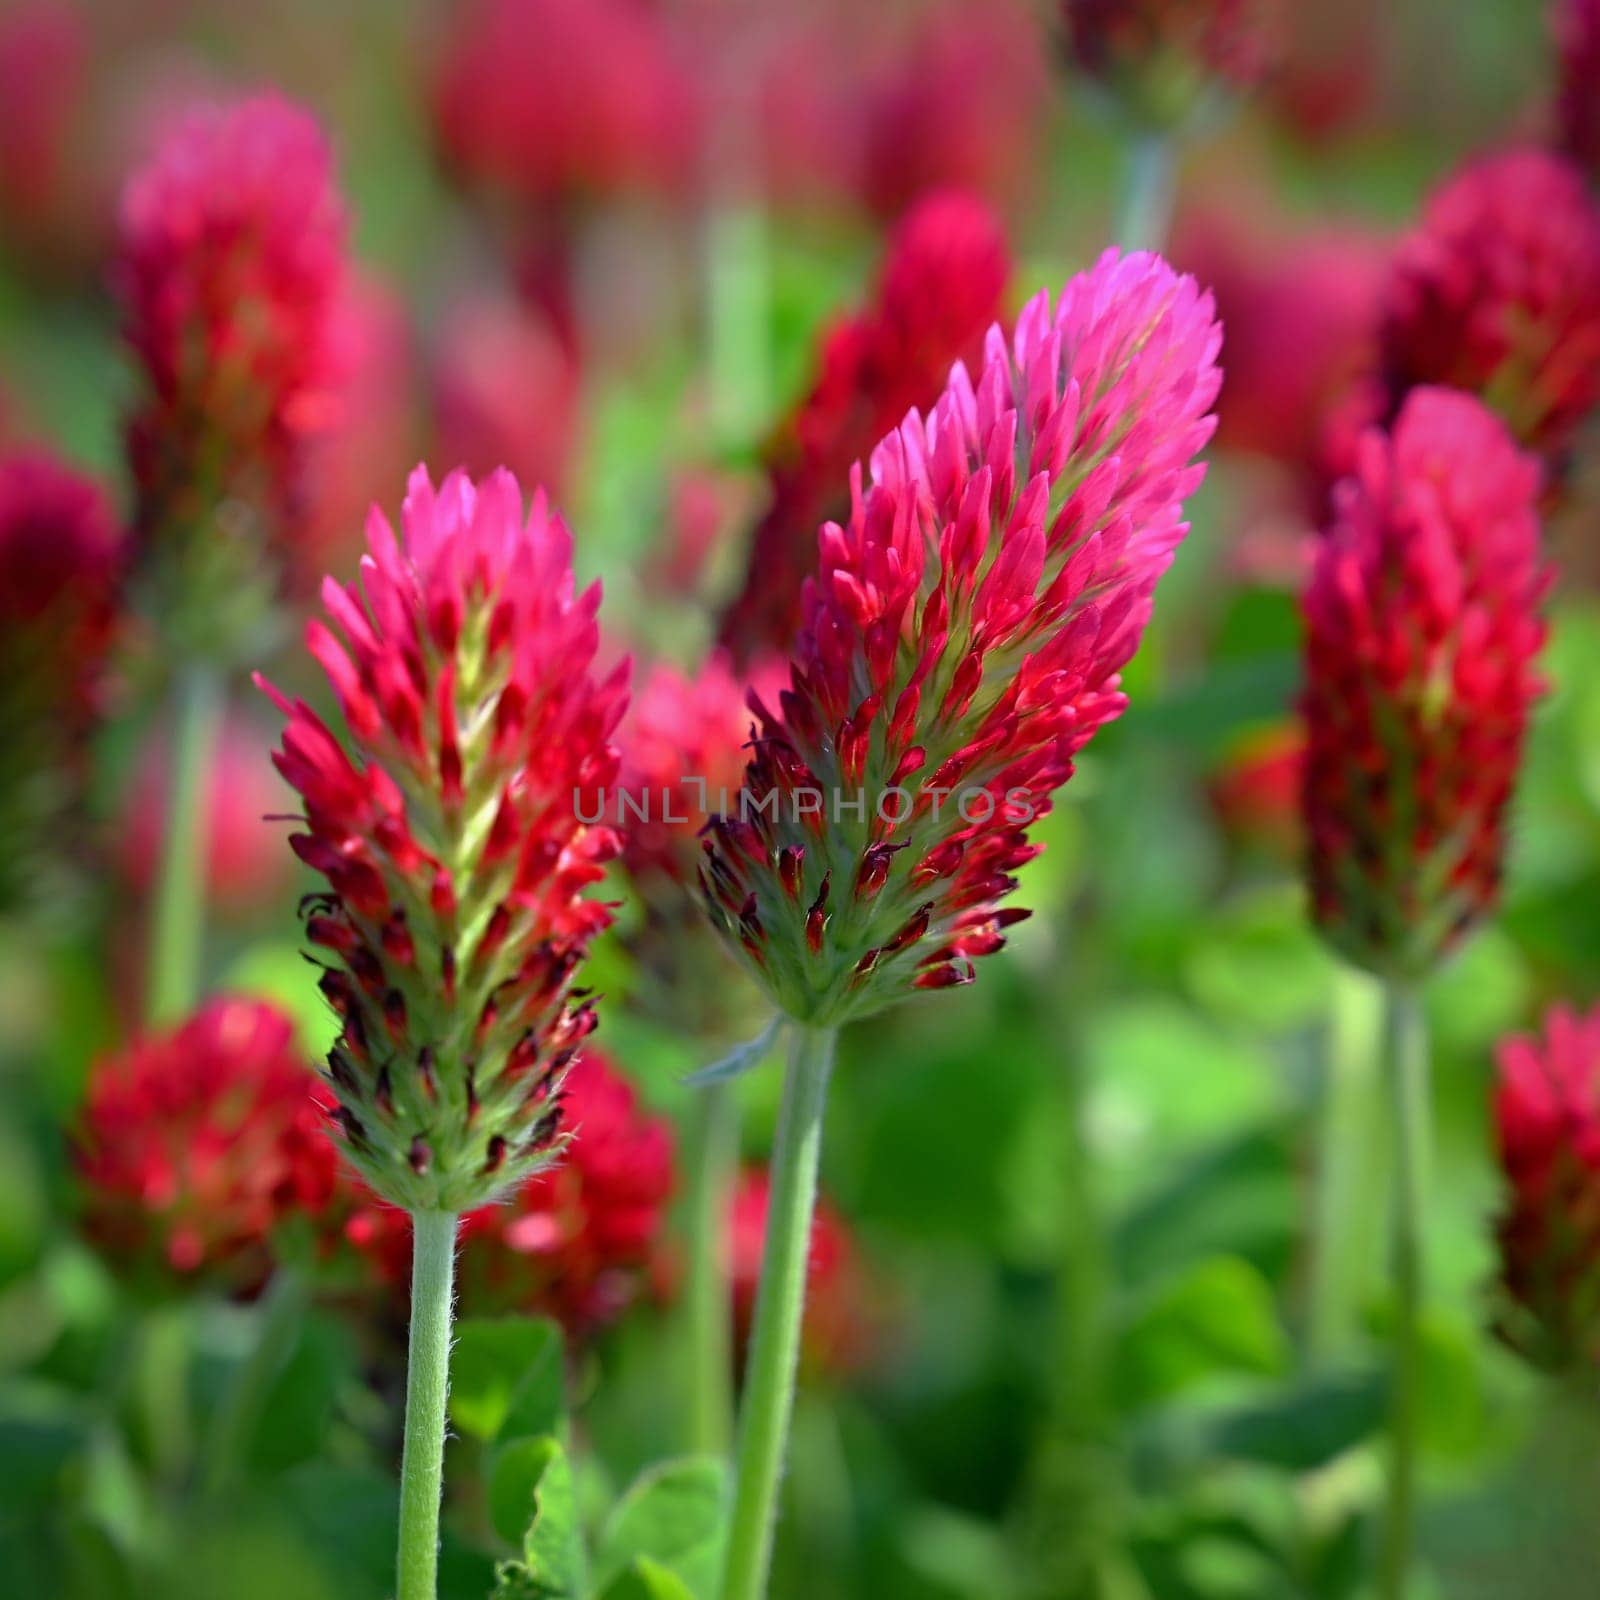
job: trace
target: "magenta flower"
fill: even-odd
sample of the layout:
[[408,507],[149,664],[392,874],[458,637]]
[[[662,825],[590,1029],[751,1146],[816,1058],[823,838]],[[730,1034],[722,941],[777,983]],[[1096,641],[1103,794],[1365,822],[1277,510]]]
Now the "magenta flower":
[[1517,449],[1502,424],[1472,396],[1424,388],[1410,395],[1391,434],[1370,429],[1361,442],[1357,472],[1335,490],[1333,520],[1322,541],[1304,602],[1307,630],[1304,712],[1308,735],[1304,796],[1314,917],[1329,941],[1356,964],[1405,980],[1423,977],[1496,900],[1503,864],[1506,822],[1532,703],[1542,689],[1535,663],[1546,632],[1539,607],[1550,580],[1539,549],[1538,464]]
[[324,582],[323,601],[344,642],[319,621],[307,626],[307,647],[325,669],[343,714],[343,743],[308,706],[267,689],[289,720],[276,766],[303,800],[306,829],[290,841],[303,860],[327,879],[330,893],[312,899],[307,935],[331,959],[321,987],[345,1022],[328,1064],[348,1157],[379,1196],[412,1211],[459,1212],[482,1204],[545,1166],[559,1125],[559,1076],[596,1023],[592,1002],[571,987],[591,937],[610,922],[610,909],[587,896],[619,844],[610,828],[585,824],[578,813],[614,780],[618,760],[611,739],[626,703],[626,662],[602,681],[594,675],[599,587],[574,595],[568,531],[538,493],[526,514],[516,479],[501,471],[476,486],[455,472],[437,490],[420,467],[409,482],[400,540],[374,511],[359,586]]
[[[238,619],[241,587],[253,591],[285,567],[301,512],[308,444],[336,419],[339,386],[337,320],[345,271],[344,219],[325,139],[312,116],[277,95],[264,95],[229,106],[201,105],[180,118],[152,161],[133,175],[122,193],[115,275],[126,339],[140,365],[141,391],[128,427],[128,451],[137,489],[135,525],[146,570],[163,597],[182,596],[189,626],[204,632],[210,646],[227,645],[227,626]],[[259,515],[277,547],[269,563],[260,539],[242,535],[240,518]]]
[[831,1027],[912,991],[970,982],[973,960],[1002,946],[1005,927],[1028,913],[1000,905],[1016,886],[1014,870],[1038,851],[1026,836],[1095,730],[1124,710],[1118,674],[1137,649],[1156,585],[1184,534],[1182,503],[1204,474],[1193,458],[1212,433],[1221,335],[1208,297],[1154,256],[1110,253],[1066,286],[1054,311],[1043,293],[1023,310],[1010,346],[994,328],[975,383],[959,364],[927,419],[914,413],[873,452],[869,482],[855,478],[849,523],[825,525],[790,680],[775,712],[759,701],[760,734],[736,812],[710,825],[701,885],[712,919],[786,1013],[811,1027]]
[[1595,180],[1600,180],[1600,94],[1596,87],[1600,82],[1600,0],[1555,0],[1552,18],[1559,61],[1559,88],[1556,107],[1557,132],[1562,150]]

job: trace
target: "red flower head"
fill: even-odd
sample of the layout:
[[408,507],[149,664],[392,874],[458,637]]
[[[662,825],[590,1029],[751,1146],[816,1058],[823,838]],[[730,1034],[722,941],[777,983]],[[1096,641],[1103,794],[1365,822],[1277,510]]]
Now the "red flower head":
[[1228,835],[1246,849],[1261,849],[1274,856],[1294,859],[1302,841],[1301,796],[1304,782],[1305,734],[1297,722],[1287,720],[1256,730],[1234,744],[1209,784],[1210,796],[1216,815]]
[[431,97],[436,139],[452,169],[472,185],[520,204],[566,204],[659,185],[677,178],[689,146],[688,105],[660,20],[642,0],[478,0],[453,20],[433,74]]
[[577,446],[581,379],[577,363],[541,313],[510,298],[481,295],[455,305],[445,316],[432,377],[435,418],[440,451],[445,458],[461,462],[467,471],[486,473],[502,463],[524,480],[556,488],[565,481]]
[[0,725],[6,732],[0,744],[0,907],[27,896],[33,868],[80,785],[72,774],[94,715],[116,615],[116,594],[122,566],[123,537],[105,495],[94,481],[41,452],[0,457]]
[[1220,338],[1209,298],[1155,256],[1112,252],[1067,284],[1054,311],[1043,293],[1026,306],[1010,344],[993,328],[976,384],[959,364],[927,420],[914,413],[873,452],[870,485],[854,477],[850,522],[824,526],[790,679],[776,715],[755,699],[762,728],[735,813],[710,825],[701,882],[711,918],[784,1012],[812,1026],[834,1026],[912,991],[970,982],[973,958],[1001,947],[1004,927],[1027,913],[1000,909],[1018,866],[1038,852],[1026,836],[1095,730],[1125,708],[1118,674],[1138,647],[1157,582],[1186,531],[1180,504],[1204,473],[1192,460],[1213,428]]
[[[616,1318],[660,1272],[667,1208],[674,1188],[674,1151],[671,1124],[642,1110],[630,1082],[600,1053],[589,1049],[568,1074],[564,1088],[564,1117],[572,1133],[562,1164],[534,1176],[499,1203],[473,1210],[462,1219],[460,1274],[463,1303],[475,1313],[514,1309],[552,1314],[574,1335],[590,1335]],[[359,1208],[346,1227],[346,1237],[373,1260],[386,1281],[400,1288],[409,1283],[412,1227],[406,1213],[374,1203]]]
[[[231,713],[224,723],[212,754],[208,778],[206,872],[208,900],[236,916],[249,915],[286,887],[292,863],[281,845],[281,834],[265,819],[286,810],[291,797],[268,765],[272,742],[250,719]],[[117,836],[120,865],[134,889],[146,892],[155,881],[166,827],[171,761],[166,737],[150,738],[140,755]]]
[[[823,1196],[816,1205],[810,1237],[802,1341],[802,1360],[813,1372],[841,1374],[859,1365],[870,1337],[863,1274],[854,1242],[843,1216]],[[729,1200],[727,1239],[729,1279],[733,1298],[737,1349],[743,1353],[751,1330],[764,1247],[770,1198],[770,1174],[764,1167],[744,1170]]]
[[1273,66],[1284,44],[1280,0],[1062,0],[1062,15],[1073,62],[1082,73],[1106,86],[1133,117],[1159,128],[1185,122],[1214,92],[1245,92],[1255,87]]
[[1509,1193],[1498,1227],[1505,1306],[1500,1323],[1508,1341],[1541,1366],[1592,1366],[1600,1357],[1600,1008],[1582,1016],[1558,1005],[1547,1018],[1543,1037],[1514,1037],[1501,1044],[1495,1107],[1499,1157]]
[[1422,389],[1409,396],[1391,435],[1371,429],[1361,443],[1357,473],[1335,489],[1333,520],[1322,540],[1304,601],[1307,635],[1303,710],[1309,734],[1304,793],[1314,916],[1325,935],[1348,959],[1378,972],[1408,978],[1424,975],[1495,901],[1501,876],[1505,826],[1530,709],[1541,688],[1534,665],[1546,631],[1538,609],[1549,580],[1539,558],[1538,464],[1518,451],[1502,425],[1474,398],[1448,390]]
[[823,341],[816,383],[770,454],[771,506],[754,533],[746,582],[723,619],[719,638],[741,667],[762,654],[788,652],[801,621],[801,586],[815,564],[817,526],[827,517],[846,515],[848,471],[913,407],[927,407],[936,398],[954,360],[978,356],[984,333],[997,317],[1011,267],[1002,229],[986,205],[956,191],[928,197],[909,213],[893,235],[871,304],[836,324]]
[[1383,334],[1386,375],[1395,400],[1418,384],[1443,384],[1477,393],[1503,417],[1520,443],[1557,455],[1600,396],[1600,204],[1588,193],[1577,170],[1557,156],[1528,148],[1492,155],[1466,167],[1431,196],[1418,227],[1400,246],[1388,288]]
[[269,1005],[238,998],[214,999],[175,1030],[146,1036],[92,1069],[75,1159],[85,1192],[88,1230],[114,1259],[155,1264],[182,1275],[207,1272],[242,1290],[257,1287],[268,1273],[272,1234],[296,1215],[321,1213],[337,1188],[337,1155],[328,1133],[317,1079],[296,1049],[293,1023]]
[[1600,179],[1600,95],[1595,86],[1600,83],[1600,0],[1555,0],[1553,21],[1560,66],[1560,85],[1556,108],[1560,147],[1594,179]]
[[188,624],[203,631],[202,649],[226,648],[240,628],[241,589],[258,606],[263,552],[239,523],[245,507],[264,515],[281,548],[273,569],[281,569],[300,512],[307,444],[338,415],[337,317],[344,276],[344,220],[326,142],[311,116],[278,96],[265,95],[228,106],[201,106],[180,117],[154,158],[127,182],[121,201],[115,277],[123,308],[124,332],[141,368],[142,390],[127,433],[137,492],[136,529],[159,593],[184,599]]
[[404,1208],[463,1212],[520,1183],[548,1162],[559,1125],[559,1076],[596,1022],[592,1002],[570,986],[591,937],[610,921],[609,908],[586,897],[619,846],[614,832],[579,820],[614,780],[618,758],[610,741],[625,705],[626,662],[602,682],[594,677],[599,586],[574,596],[570,534],[539,493],[525,514],[517,481],[503,470],[477,485],[455,472],[437,490],[419,467],[403,504],[401,540],[375,510],[358,586],[324,582],[323,603],[345,642],[314,620],[306,644],[328,674],[342,713],[344,743],[305,705],[268,690],[289,719],[276,765],[303,800],[307,830],[291,840],[301,859],[328,879],[329,893],[313,898],[307,936],[332,958],[321,987],[345,1023],[328,1065],[350,1161],[381,1197]]
[[1036,163],[1049,91],[1045,46],[1036,12],[1015,0],[943,0],[909,15],[877,65],[869,62],[854,110],[863,124],[862,191],[879,216],[895,217],[923,195],[948,187],[999,199],[1013,196]]

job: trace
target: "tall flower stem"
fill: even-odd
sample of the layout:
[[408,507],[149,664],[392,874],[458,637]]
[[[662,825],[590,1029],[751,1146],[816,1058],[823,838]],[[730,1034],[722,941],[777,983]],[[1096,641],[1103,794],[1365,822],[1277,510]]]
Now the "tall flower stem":
[[688,1381],[688,1446],[695,1453],[726,1455],[732,1441],[732,1308],[726,1263],[725,1238],[732,1181],[738,1153],[738,1110],[732,1084],[712,1083],[700,1091],[695,1106],[691,1138],[688,1208],[688,1264],[684,1327]]
[[770,1200],[750,1355],[740,1420],[733,1509],[720,1600],[760,1600],[765,1593],[776,1514],[776,1500],[793,1404],[825,1102],[837,1031],[796,1026],[784,1088],[772,1165]]
[[1381,1097],[1386,1091],[1374,1071],[1379,1043],[1381,990],[1368,975],[1340,966],[1335,979],[1321,1091],[1307,1338],[1313,1363],[1324,1366],[1346,1352],[1356,1332],[1357,1313],[1368,1272],[1368,1242],[1378,1221],[1381,1186],[1372,1153],[1381,1130]]
[[436,1600],[436,1585],[457,1216],[449,1212],[419,1211],[413,1213],[414,1247],[410,1334],[400,1500],[397,1600]]
[[172,1022],[188,1012],[198,998],[204,925],[205,844],[209,834],[209,774],[223,706],[224,688],[220,673],[205,664],[189,664],[177,684],[166,823],[150,929],[145,1015],[150,1023]]
[[1389,1489],[1380,1571],[1381,1600],[1404,1600],[1411,1565],[1416,1494],[1416,1455],[1421,1383],[1420,1309],[1425,1278],[1421,1233],[1428,1184],[1429,1098],[1426,1026],[1420,1000],[1413,989],[1391,981],[1385,991],[1382,1067],[1392,1096],[1394,1139],[1393,1231],[1395,1311]]
[[1127,169],[1117,217],[1116,240],[1124,249],[1160,251],[1165,245],[1170,227],[1175,194],[1177,145],[1174,134],[1141,130],[1133,135],[1127,154]]

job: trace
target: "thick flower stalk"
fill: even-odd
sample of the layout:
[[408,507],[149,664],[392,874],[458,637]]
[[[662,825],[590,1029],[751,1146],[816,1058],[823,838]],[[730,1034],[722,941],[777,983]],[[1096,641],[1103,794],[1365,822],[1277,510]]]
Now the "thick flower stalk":
[[760,732],[736,810],[709,827],[701,882],[710,917],[784,1012],[811,1028],[831,1028],[918,990],[963,985],[1025,911],[1000,905],[1015,887],[1014,870],[1037,852],[1026,834],[1095,730],[1124,710],[1118,674],[1137,648],[1158,582],[1186,531],[1181,506],[1204,472],[1193,459],[1212,431],[1220,336],[1209,298],[1155,256],[1109,254],[1066,286],[1054,310],[1042,294],[1024,309],[1011,344],[992,329],[976,383],[959,364],[927,419],[913,414],[874,451],[868,484],[856,477],[849,524],[824,526],[790,681],[775,712],[757,700]]
[[[588,1338],[612,1323],[631,1305],[667,1279],[666,1220],[676,1181],[672,1124],[643,1108],[631,1083],[603,1054],[590,1048],[572,1066],[563,1084],[563,1117],[572,1134],[560,1164],[536,1174],[512,1194],[461,1217],[461,1303],[473,1314],[538,1311],[556,1317],[574,1338]],[[367,1199],[344,1222],[343,1233],[388,1284],[401,1285],[408,1279],[411,1256],[411,1224],[405,1213]]]
[[1595,181],[1600,181],[1600,94],[1595,89],[1600,80],[1600,0],[1554,0],[1552,20],[1559,65],[1559,84],[1556,102],[1556,131],[1561,149]]
[[1425,388],[1409,396],[1390,435],[1371,429],[1361,442],[1357,472],[1335,490],[1333,520],[1321,542],[1304,603],[1307,632],[1303,710],[1308,736],[1304,795],[1313,914],[1325,937],[1354,964],[1405,983],[1422,979],[1496,901],[1502,871],[1506,824],[1530,711],[1541,687],[1535,663],[1546,632],[1539,607],[1550,580],[1539,551],[1538,464],[1517,449],[1501,423],[1470,395]]
[[345,1024],[327,1065],[347,1157],[377,1195],[408,1210],[462,1212],[517,1186],[549,1163],[559,1127],[559,1077],[597,1021],[591,999],[571,988],[590,939],[610,921],[610,908],[586,896],[619,846],[613,829],[580,821],[582,803],[614,780],[618,757],[610,741],[625,704],[626,663],[601,681],[594,675],[599,587],[574,595],[568,530],[538,493],[526,514],[515,478],[502,471],[477,485],[455,472],[437,489],[422,468],[409,482],[399,540],[382,514],[372,514],[359,586],[325,581],[322,599],[344,642],[319,620],[307,625],[307,647],[327,672],[342,713],[346,744],[307,706],[267,689],[289,719],[276,766],[303,801],[306,830],[290,840],[300,858],[327,878],[328,892],[309,901],[307,936],[329,960],[321,986]]
[[26,452],[0,458],[0,725],[6,732],[0,744],[0,912],[48,900],[51,872],[62,865],[68,852],[62,848],[80,822],[85,744],[99,709],[105,665],[116,622],[125,541],[107,497],[95,481],[43,453]]
[[201,1274],[242,1292],[258,1288],[271,1268],[273,1236],[297,1217],[314,1218],[327,1210],[337,1191],[337,1164],[316,1077],[298,1050],[292,1020],[269,1005],[238,998],[214,999],[178,1027],[142,1036],[92,1068],[75,1152],[88,1232],[116,1262],[189,1279]]
[[1154,128],[1171,128],[1184,122],[1216,94],[1247,92],[1259,83],[1280,55],[1283,43],[1282,13],[1276,0],[1063,0],[1061,11],[1070,57],[1077,70],[1109,90],[1134,120]]
[[1600,1008],[1581,1014],[1559,1005],[1548,1014],[1541,1035],[1509,1038],[1500,1046],[1494,1107],[1498,1155],[1508,1194],[1498,1225],[1502,1303],[1498,1324],[1506,1340],[1533,1362],[1554,1371],[1591,1369],[1600,1355]]
[[1399,246],[1385,297],[1382,340],[1385,376],[1394,406],[1417,385],[1442,384],[1480,395],[1505,421],[1519,441],[1557,460],[1600,397],[1600,201],[1590,194],[1579,171],[1560,156],[1532,148],[1509,150],[1480,159],[1460,171],[1432,195],[1416,228]]
[[140,389],[126,432],[136,491],[135,525],[144,577],[169,639],[192,653],[226,657],[242,651],[283,575],[301,513],[309,445],[337,416],[340,386],[338,316],[345,271],[345,222],[326,141],[312,116],[274,94],[225,105],[201,105],[179,118],[151,161],[133,174],[122,193],[113,277],[122,306],[124,334],[139,367]]
[[721,623],[720,639],[741,669],[767,654],[787,654],[802,620],[801,589],[816,563],[816,529],[825,519],[848,515],[848,473],[913,407],[926,408],[937,398],[953,361],[978,357],[984,333],[999,315],[1011,265],[1004,232],[989,208],[969,195],[953,191],[928,196],[910,211],[893,234],[871,302],[833,325],[823,337],[813,388],[768,450],[771,503],[752,536],[747,576]]

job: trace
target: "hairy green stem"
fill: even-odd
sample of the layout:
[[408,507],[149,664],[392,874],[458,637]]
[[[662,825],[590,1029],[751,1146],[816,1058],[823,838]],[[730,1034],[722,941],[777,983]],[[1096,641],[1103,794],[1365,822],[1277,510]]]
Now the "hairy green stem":
[[458,1218],[452,1212],[420,1211],[412,1214],[414,1233],[410,1336],[400,1498],[397,1600],[436,1600],[439,1526],[448,1385],[455,1243]]
[[732,1308],[726,1258],[728,1210],[738,1152],[738,1109],[732,1084],[715,1082],[700,1090],[695,1104],[689,1155],[688,1258],[684,1329],[688,1382],[688,1448],[695,1453],[727,1455],[732,1442]]
[[222,679],[212,667],[193,663],[184,669],[176,690],[164,835],[150,928],[145,1013],[151,1023],[175,1022],[191,1010],[199,994],[204,918],[206,842],[209,836],[209,774],[225,696]]
[[837,1031],[796,1026],[784,1087],[773,1160],[769,1205],[751,1348],[740,1418],[733,1509],[720,1600],[760,1600],[765,1592],[772,1547],[778,1491],[794,1397],[825,1102]]
[[213,1495],[228,1488],[238,1477],[254,1435],[261,1422],[269,1392],[287,1360],[297,1326],[309,1303],[308,1285],[300,1270],[285,1264],[278,1269],[260,1302],[253,1346],[235,1372],[222,1398],[209,1435],[205,1469],[205,1486]]
[[1356,1335],[1363,1292],[1369,1285],[1369,1241],[1379,1221],[1380,1173],[1372,1156],[1380,1135],[1384,1087],[1376,1071],[1381,989],[1368,975],[1341,967],[1337,973],[1325,1052],[1315,1177],[1316,1187],[1309,1288],[1308,1343],[1312,1364],[1323,1366],[1347,1353]]
[[1127,170],[1117,218],[1116,240],[1123,249],[1160,251],[1166,245],[1171,222],[1175,194],[1177,145],[1174,134],[1142,131],[1133,135],[1127,154]]
[[1393,981],[1386,987],[1383,1042],[1383,1068],[1392,1096],[1394,1139],[1393,1231],[1395,1314],[1390,1433],[1390,1475],[1380,1570],[1381,1600],[1404,1600],[1411,1569],[1416,1496],[1416,1457],[1421,1385],[1420,1311],[1425,1277],[1421,1233],[1428,1184],[1429,1098],[1426,1026],[1419,998],[1414,991]]

